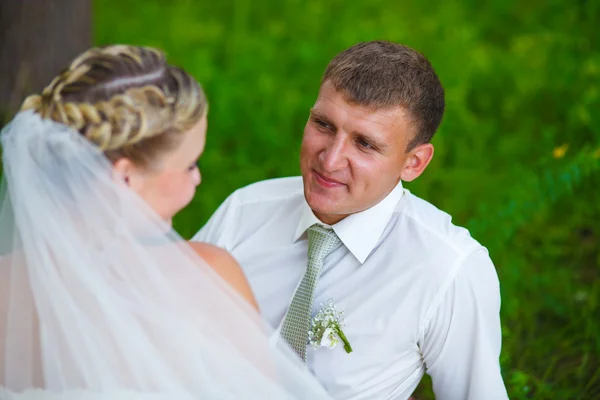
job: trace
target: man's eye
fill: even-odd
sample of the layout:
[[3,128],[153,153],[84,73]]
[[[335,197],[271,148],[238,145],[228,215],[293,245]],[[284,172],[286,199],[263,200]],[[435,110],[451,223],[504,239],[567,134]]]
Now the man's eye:
[[361,147],[365,149],[372,149],[373,147],[369,142],[363,139],[358,139],[357,142],[357,144]]
[[190,172],[195,170],[197,167],[198,169],[198,167],[197,163],[195,163],[193,164],[188,167],[188,171],[190,171]]
[[322,120],[318,119],[315,120],[315,121],[317,125],[318,125],[323,128],[329,129],[330,128],[329,124]]

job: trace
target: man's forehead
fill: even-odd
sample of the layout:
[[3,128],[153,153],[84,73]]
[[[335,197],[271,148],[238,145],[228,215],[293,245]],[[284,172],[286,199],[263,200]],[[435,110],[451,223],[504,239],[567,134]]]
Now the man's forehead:
[[383,106],[375,103],[370,104],[366,104],[358,101],[349,93],[343,89],[338,89],[334,87],[332,83],[326,80],[320,88],[318,96],[316,101],[315,106],[321,102],[331,102],[340,105],[349,105],[361,109],[367,114],[389,115],[396,114],[402,117],[408,117],[409,113],[405,106],[399,105],[387,105]]
[[356,120],[360,120],[377,124],[389,124],[392,120],[398,123],[410,120],[410,115],[406,109],[400,106],[392,107],[378,108],[366,106],[348,100],[342,96],[329,95],[320,96],[311,111],[312,114],[316,114],[326,118],[334,118],[334,112],[340,110],[352,113],[352,118]]

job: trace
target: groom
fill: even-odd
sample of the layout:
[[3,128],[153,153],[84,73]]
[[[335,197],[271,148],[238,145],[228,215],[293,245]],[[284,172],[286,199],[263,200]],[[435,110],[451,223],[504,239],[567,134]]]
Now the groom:
[[[414,390],[425,372],[431,376],[437,399],[507,399],[498,361],[501,345],[499,283],[487,250],[471,237],[468,231],[451,224],[451,217],[403,188],[402,181],[412,181],[421,175],[433,157],[434,149],[430,141],[442,119],[445,93],[432,66],[424,56],[409,47],[389,42],[376,41],[358,44],[337,55],[326,68],[317,98],[304,129],[300,158],[302,176],[259,182],[233,192],[192,240],[209,242],[229,250],[244,268],[265,319],[277,330],[276,335],[289,343],[335,399],[406,399]],[[341,331],[330,321],[328,335],[311,326],[315,316],[325,313],[329,299],[341,314]],[[352,351],[340,341],[345,336]]]

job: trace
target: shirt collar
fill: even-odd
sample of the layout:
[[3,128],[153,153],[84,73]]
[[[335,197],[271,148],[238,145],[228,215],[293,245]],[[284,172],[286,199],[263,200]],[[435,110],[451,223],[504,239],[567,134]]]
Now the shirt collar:
[[[343,243],[362,265],[366,259],[376,246],[395,209],[398,202],[403,194],[403,187],[400,181],[397,185],[382,201],[368,209],[358,213],[350,215],[332,226],[333,229]],[[294,241],[298,241],[309,227],[316,223],[320,223],[324,225],[314,214],[305,200],[302,203],[302,214],[294,236]]]

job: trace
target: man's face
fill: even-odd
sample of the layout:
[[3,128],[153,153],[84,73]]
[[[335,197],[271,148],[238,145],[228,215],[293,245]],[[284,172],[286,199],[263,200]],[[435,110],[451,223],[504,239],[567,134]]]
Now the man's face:
[[413,154],[404,152],[413,136],[412,124],[407,113],[401,108],[374,110],[347,102],[343,92],[338,92],[330,82],[326,81],[320,89],[318,97],[305,127],[300,156],[305,198],[318,219],[328,224],[334,224],[351,214],[363,211],[375,205],[388,195],[403,177],[403,173]]

